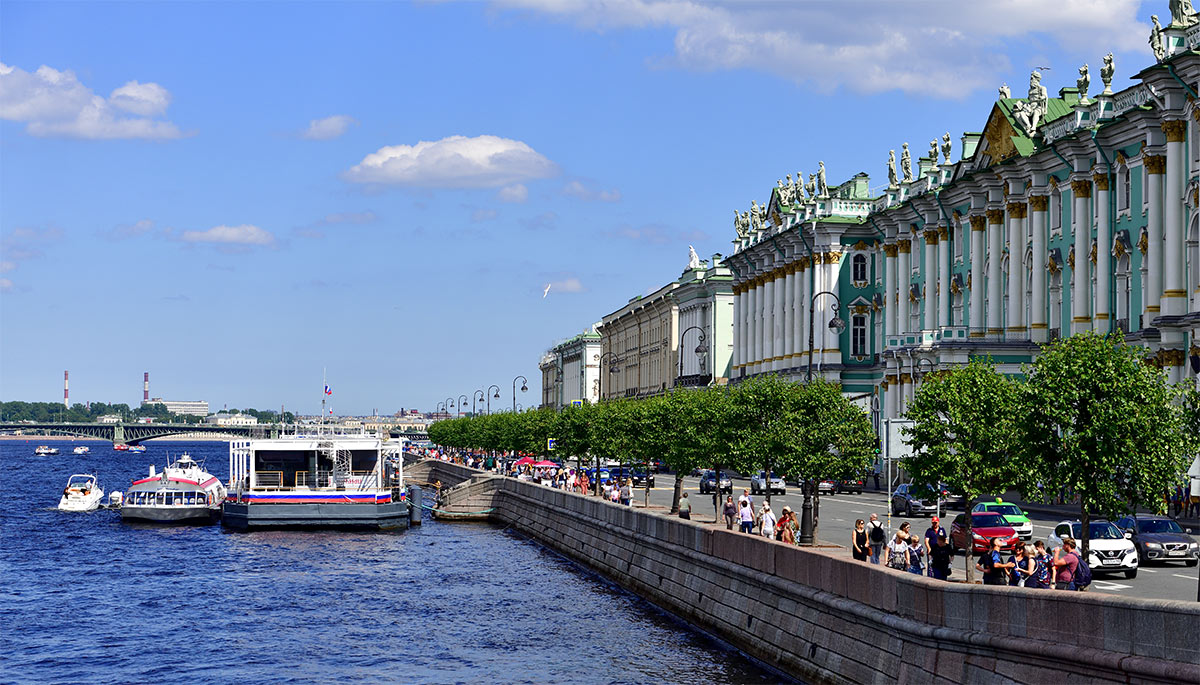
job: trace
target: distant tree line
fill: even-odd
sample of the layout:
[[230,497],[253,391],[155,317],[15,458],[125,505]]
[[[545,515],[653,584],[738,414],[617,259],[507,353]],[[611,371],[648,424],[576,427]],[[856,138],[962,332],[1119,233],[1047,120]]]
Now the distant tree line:
[[[135,421],[140,418],[152,418],[155,422],[168,423],[203,423],[203,417],[171,413],[164,404],[154,403],[132,408],[125,403],[111,404],[95,402],[89,404],[77,403],[68,408],[59,403],[49,402],[0,401],[0,421],[7,422],[31,421],[38,423],[67,422],[94,422],[103,416],[114,415],[120,416],[123,421]],[[248,408],[240,410],[235,409],[224,412],[234,414],[241,413],[256,417],[260,423],[281,423],[280,413],[270,410],[259,410]],[[282,415],[282,423],[292,423],[296,419],[290,411]]]

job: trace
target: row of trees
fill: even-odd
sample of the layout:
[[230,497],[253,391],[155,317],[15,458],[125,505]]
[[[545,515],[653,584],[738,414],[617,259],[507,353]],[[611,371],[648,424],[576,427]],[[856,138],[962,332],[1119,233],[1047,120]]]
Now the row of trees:
[[[159,422],[184,423],[198,423],[203,421],[202,417],[170,413],[164,404],[152,403],[133,408],[124,403],[110,404],[100,402],[76,403],[68,408],[59,403],[44,402],[0,401],[0,421],[9,422],[31,421],[37,423],[66,422],[93,422],[102,416],[117,415],[127,422],[142,418],[152,418]],[[247,408],[239,412],[254,416],[262,423],[277,423],[281,421],[280,413],[270,410],[259,410]],[[285,412],[282,417],[284,423],[294,422],[296,417],[290,412]],[[233,409],[226,412],[237,414],[240,410]]]
[[1200,399],[1193,384],[1170,385],[1163,371],[1146,363],[1146,349],[1125,344],[1120,336],[1106,337],[1090,333],[1067,337],[1042,348],[1035,362],[1024,367],[1024,379],[1005,376],[988,360],[976,360],[967,365],[927,375],[906,412],[913,425],[905,431],[914,455],[903,464],[915,482],[944,482],[965,494],[969,511],[976,498],[1018,490],[1027,501],[1044,501],[1061,492],[1078,498],[1083,550],[1088,553],[1092,517],[1112,518],[1141,508],[1158,509],[1165,491],[1174,487],[1200,447]]
[[815,478],[844,478],[863,471],[874,459],[875,435],[868,414],[844,397],[839,385],[820,380],[800,385],[767,374],[734,386],[717,386],[695,390],[676,390],[654,398],[617,400],[566,408],[559,412],[548,409],[451,419],[433,423],[429,428],[430,439],[437,444],[458,449],[505,450],[550,456],[546,442],[551,437],[557,442],[553,455],[560,460],[575,458],[582,462],[610,460],[631,463],[661,459],[676,475],[672,511],[677,510],[684,476],[698,468],[731,468],[745,473],[763,470]]

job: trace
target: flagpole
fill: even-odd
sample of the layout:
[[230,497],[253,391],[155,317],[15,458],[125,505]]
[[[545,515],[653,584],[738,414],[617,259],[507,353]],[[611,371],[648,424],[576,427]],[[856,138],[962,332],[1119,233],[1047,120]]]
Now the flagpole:
[[327,369],[323,368],[323,378],[322,401],[322,410],[321,408],[322,420],[321,425],[325,425],[325,415],[326,399],[327,395],[325,391],[327,385],[326,370]]

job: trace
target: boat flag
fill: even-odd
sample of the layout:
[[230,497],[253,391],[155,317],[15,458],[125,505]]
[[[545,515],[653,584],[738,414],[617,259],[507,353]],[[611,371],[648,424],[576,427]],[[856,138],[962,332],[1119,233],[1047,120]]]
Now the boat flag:
[[331,395],[332,393],[330,387],[326,384],[324,388],[325,395]]

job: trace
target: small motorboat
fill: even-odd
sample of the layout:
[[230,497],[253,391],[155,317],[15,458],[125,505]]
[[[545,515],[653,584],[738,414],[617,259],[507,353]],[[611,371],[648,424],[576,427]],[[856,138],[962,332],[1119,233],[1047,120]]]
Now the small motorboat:
[[146,452],[147,447],[140,445],[128,445],[126,451],[133,452],[142,453]]
[[125,444],[120,444],[114,443],[113,448],[114,451],[129,451],[129,445]]
[[69,479],[67,485],[64,489],[58,505],[59,511],[82,512],[92,511],[98,508],[104,496],[104,491],[98,485],[96,476],[91,474],[74,474]]
[[35,450],[35,455],[42,456],[50,456],[59,454],[59,450],[55,448],[44,445],[38,446]]
[[73,453],[77,455],[86,454],[90,452],[90,448],[87,446],[78,446],[74,448]]
[[180,523],[203,524],[211,523],[218,519],[227,493],[225,486],[185,452],[159,474],[151,464],[148,477],[134,480],[119,504],[122,520],[158,523]]

